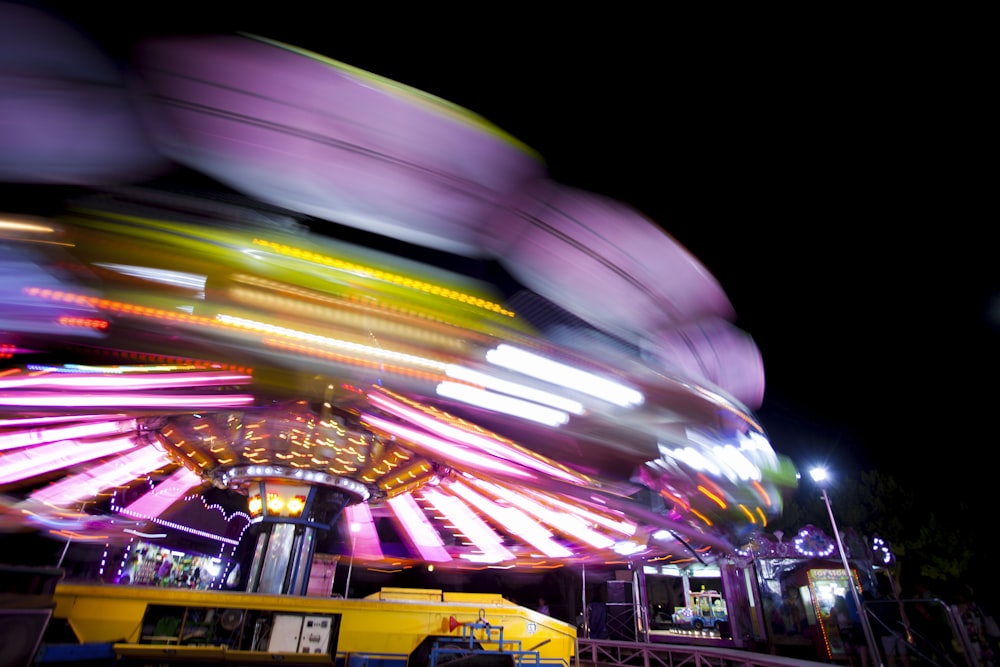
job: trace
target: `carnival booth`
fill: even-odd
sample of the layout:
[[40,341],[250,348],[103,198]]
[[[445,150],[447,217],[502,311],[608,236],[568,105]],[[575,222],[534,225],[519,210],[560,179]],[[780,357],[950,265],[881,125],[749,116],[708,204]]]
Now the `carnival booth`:
[[[763,627],[768,642],[778,654],[829,661],[845,659],[843,642],[831,617],[831,610],[838,595],[850,600],[852,595],[842,556],[834,539],[815,526],[807,524],[789,540],[780,530],[771,535],[758,534],[749,542],[748,551],[755,566],[760,595],[759,618],[756,623]],[[859,592],[875,588],[875,570],[872,548],[852,528],[842,532],[842,539],[851,575]]]
[[204,590],[222,587],[223,576],[231,567],[231,560],[168,548],[139,540],[130,545],[123,557],[121,571],[116,583],[125,584],[146,585]]
[[599,582],[589,587],[585,584],[585,607],[590,615],[589,624],[581,627],[585,636],[596,639],[610,639],[751,648],[763,639],[763,627],[756,623],[754,610],[759,604],[751,561],[737,553],[722,557],[692,559],[691,563],[666,565],[652,561],[623,570],[587,575],[590,580]]

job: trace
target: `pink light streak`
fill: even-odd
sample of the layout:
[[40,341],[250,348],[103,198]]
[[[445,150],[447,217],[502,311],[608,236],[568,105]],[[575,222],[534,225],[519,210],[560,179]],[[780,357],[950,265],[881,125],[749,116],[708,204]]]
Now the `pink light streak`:
[[466,448],[401,424],[366,413],[361,415],[363,422],[391,434],[422,446],[446,457],[453,462],[478,468],[491,472],[499,472],[524,479],[534,479],[534,475],[522,469],[510,466],[495,458],[482,456]]
[[544,502],[564,508],[568,512],[578,515],[590,522],[598,524],[626,536],[633,536],[637,530],[637,526],[634,522],[612,519],[598,512],[593,512],[580,505],[565,501],[547,494],[543,494],[534,490],[526,489],[527,493]]
[[110,461],[93,467],[84,472],[72,475],[30,494],[30,499],[49,504],[64,507],[74,504],[82,499],[94,497],[107,488],[123,485],[151,471],[169,464],[170,460],[166,454],[151,444],[122,455]]
[[0,483],[9,483],[125,451],[133,448],[137,445],[131,435],[98,442],[83,442],[75,440],[68,440],[7,454],[0,457]]
[[444,486],[448,491],[458,496],[484,513],[503,527],[510,533],[524,540],[547,556],[554,558],[567,558],[573,555],[571,551],[553,540],[553,534],[522,511],[514,507],[502,506],[460,482],[453,481]]
[[147,493],[119,511],[133,517],[148,518],[160,516],[175,502],[181,498],[193,488],[201,485],[203,481],[199,475],[187,468],[182,466],[167,478],[163,480]]
[[456,528],[482,552],[482,556],[478,557],[462,554],[461,557],[484,562],[493,563],[516,559],[514,555],[502,545],[502,540],[492,528],[476,515],[458,498],[434,489],[423,488],[422,496],[447,518]]
[[125,407],[151,409],[178,408],[195,410],[212,408],[241,406],[253,403],[255,399],[252,395],[232,395],[228,396],[210,395],[184,395],[148,393],[142,394],[130,392],[122,393],[112,392],[99,394],[88,392],[83,393],[63,392],[32,392],[28,393],[4,392],[0,394],[0,405],[16,407],[57,407],[65,410],[66,406],[89,407]]
[[71,422],[96,421],[100,421],[104,422],[115,419],[124,420],[129,416],[122,414],[117,415],[101,414],[92,414],[90,415],[50,415],[38,417],[7,419],[0,419],[0,429],[6,429],[12,427],[16,427],[21,428],[29,426],[48,425]]
[[367,396],[373,404],[399,417],[423,427],[441,437],[477,448],[497,457],[520,464],[543,473],[574,483],[590,483],[588,479],[551,463],[536,455],[532,455],[517,448],[494,438],[486,437],[438,420],[417,409],[410,408],[381,394],[371,393]]
[[418,552],[423,560],[430,562],[448,562],[452,559],[439,535],[411,494],[407,493],[392,497],[387,500],[387,504],[402,528],[409,538],[412,545]]
[[91,390],[116,389],[114,390],[210,386],[241,385],[250,383],[253,379],[250,375],[218,371],[184,372],[135,374],[79,373],[66,374],[58,373],[22,377],[0,378],[0,390],[12,389],[37,388],[71,389],[84,388]]
[[[136,419],[127,419],[110,421],[106,421],[92,423],[76,424],[68,426],[23,430],[8,434],[0,435],[0,451],[55,442],[63,440],[130,433],[134,433],[136,429]],[[0,422],[0,427],[4,426],[6,422]]]
[[344,511],[347,520],[353,555],[361,558],[379,560],[384,557],[372,514],[366,502],[348,506]]
[[587,524],[579,515],[557,511],[510,489],[478,479],[472,479],[473,484],[497,497],[501,498],[522,509],[530,515],[534,516],[563,533],[600,549],[612,548],[616,541],[603,534],[593,530]]

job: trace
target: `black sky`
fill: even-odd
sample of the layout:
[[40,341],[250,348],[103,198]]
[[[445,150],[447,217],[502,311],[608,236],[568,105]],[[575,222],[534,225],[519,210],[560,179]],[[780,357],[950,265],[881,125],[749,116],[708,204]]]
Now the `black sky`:
[[429,92],[478,113],[542,153],[555,180],[624,201],[651,217],[703,262],[733,300],[738,325],[754,337],[763,355],[768,389],[760,415],[776,449],[803,464],[826,461],[851,471],[872,467],[921,479],[952,480],[984,493],[992,472],[1000,365],[1000,273],[993,258],[995,211],[980,204],[993,158],[985,150],[979,124],[990,88],[975,77],[987,53],[975,34],[976,17],[810,15],[680,16],[675,12],[518,15],[498,7],[394,13],[386,6],[360,10],[291,2],[255,8],[227,3],[87,3],[63,2],[50,5],[94,37],[108,52],[126,62],[130,44],[143,35],[244,31],[287,42]]

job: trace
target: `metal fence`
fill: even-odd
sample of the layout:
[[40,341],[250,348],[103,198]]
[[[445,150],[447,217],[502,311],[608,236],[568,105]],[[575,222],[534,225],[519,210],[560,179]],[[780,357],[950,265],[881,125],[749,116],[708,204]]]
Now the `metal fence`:
[[[994,656],[1000,655],[998,639],[970,633],[979,626],[960,609],[937,599],[895,601],[868,601],[863,606],[870,618],[876,639],[874,660],[867,663],[873,667],[902,663],[903,667],[989,667],[994,664]],[[603,640],[582,638],[577,640],[576,667],[805,667],[831,663],[851,664],[845,655],[827,661],[802,659],[738,649],[685,644],[647,643],[623,640]],[[899,644],[899,657],[887,655],[881,636],[896,634],[906,643]],[[896,616],[887,612],[895,610]]]
[[576,667],[815,667],[826,663],[732,649],[701,646],[602,640],[578,639]]

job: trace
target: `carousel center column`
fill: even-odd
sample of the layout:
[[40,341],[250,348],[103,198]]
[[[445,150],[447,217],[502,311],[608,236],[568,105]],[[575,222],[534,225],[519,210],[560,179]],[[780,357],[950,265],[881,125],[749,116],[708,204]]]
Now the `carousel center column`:
[[318,534],[330,530],[345,507],[369,500],[369,490],[365,485],[352,479],[319,472],[273,465],[234,466],[223,474],[223,484],[238,482],[248,490],[248,503],[256,544],[245,591],[273,594],[307,595],[310,571]]

